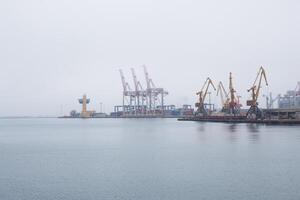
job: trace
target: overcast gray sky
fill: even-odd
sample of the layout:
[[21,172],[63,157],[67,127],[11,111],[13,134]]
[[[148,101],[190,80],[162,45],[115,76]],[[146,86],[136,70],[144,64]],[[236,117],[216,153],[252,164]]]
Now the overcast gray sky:
[[220,1],[212,0],[206,1],[194,0],[38,0],[1,0],[0,8],[0,116],[11,115],[60,115],[62,105],[64,114],[73,109],[81,110],[76,100],[85,92],[92,100],[90,107],[99,111],[100,102],[104,103],[106,111],[111,111],[114,104],[121,104],[121,93],[122,87],[118,71],[119,67],[124,70],[127,80],[132,83],[130,68],[135,67],[139,80],[145,83],[141,65],[146,64],[150,74],[157,86],[164,87],[171,93],[166,100],[169,104],[181,105],[185,103],[194,104],[196,100],[195,92],[201,87],[206,77],[210,76],[217,84],[220,79],[228,84],[228,72],[233,71],[235,87],[243,97],[243,103],[249,96],[246,91],[252,84],[260,64],[266,68],[270,86],[262,92],[284,93],[288,89],[294,89],[300,77],[300,0],[251,0],[247,1],[235,0]]

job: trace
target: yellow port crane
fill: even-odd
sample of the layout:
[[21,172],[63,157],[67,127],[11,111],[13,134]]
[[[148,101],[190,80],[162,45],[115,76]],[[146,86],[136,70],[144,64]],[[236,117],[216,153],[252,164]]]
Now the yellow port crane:
[[240,104],[239,97],[241,96],[237,96],[235,95],[236,91],[233,86],[233,79],[232,74],[230,71],[229,80],[229,92],[230,96],[229,105],[229,112],[230,114],[234,114],[235,115],[240,113],[240,108],[243,106]]
[[267,80],[266,73],[263,67],[261,66],[258,72],[255,80],[252,87],[246,91],[251,92],[251,100],[248,100],[247,102],[247,106],[250,106],[249,111],[248,109],[247,116],[248,118],[253,116],[257,119],[261,119],[263,114],[261,110],[259,109],[258,104],[258,99],[260,94],[260,90],[262,86],[262,84],[263,78],[267,87],[268,86],[268,82]]
[[222,106],[222,112],[227,112],[229,108],[229,102],[230,100],[228,94],[225,89],[223,83],[220,81],[218,85],[217,93],[217,97],[220,94],[222,104],[223,108]]
[[197,114],[203,113],[201,114],[205,115],[208,115],[208,113],[205,107],[205,100],[208,93],[208,90],[210,85],[212,86],[215,91],[216,89],[211,79],[208,77],[205,82],[200,91],[195,94],[199,96],[199,103],[198,101],[195,105],[197,108]]
[[[218,88],[217,95],[220,93],[222,104],[223,106],[221,111],[229,114],[238,114],[240,109],[241,105],[239,102],[239,96],[236,96],[235,94],[236,92],[233,86],[232,75],[231,71],[229,77],[229,92],[226,92],[225,88],[222,82],[219,83]],[[224,98],[225,95],[226,101]]]

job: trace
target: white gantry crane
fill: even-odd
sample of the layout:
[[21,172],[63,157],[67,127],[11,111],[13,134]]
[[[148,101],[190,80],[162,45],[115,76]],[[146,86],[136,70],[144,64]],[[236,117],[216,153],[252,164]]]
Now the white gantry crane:
[[126,81],[122,70],[121,69],[119,70],[120,74],[123,88],[123,95],[122,104],[123,114],[128,113],[132,113],[134,111],[133,104],[133,103],[135,99],[136,95],[135,91],[132,91],[130,85]]
[[164,115],[165,111],[164,98],[169,93],[163,89],[165,88],[160,88],[155,85],[153,81],[149,76],[146,66],[143,65],[146,82],[146,87],[143,87],[141,83],[137,78],[135,71],[132,67],[131,72],[133,79],[134,89],[132,90],[125,78],[122,70],[119,70],[121,78],[123,89],[123,102],[122,106],[115,106],[115,110],[118,110],[119,107],[122,107],[122,114],[125,115],[135,116],[136,115]]
[[141,84],[137,79],[137,77],[134,68],[131,68],[131,70],[133,78],[135,89],[135,93],[134,108],[135,114],[145,114],[146,110],[145,103],[146,97],[147,95],[146,90],[144,90]]
[[151,114],[156,114],[156,111],[160,112],[160,114],[164,114],[165,107],[164,104],[164,98],[167,94],[168,96],[168,92],[164,90],[164,88],[157,88],[153,81],[150,77],[146,67],[144,64],[144,67],[143,65],[146,82],[146,87],[147,85],[146,92],[147,112]]

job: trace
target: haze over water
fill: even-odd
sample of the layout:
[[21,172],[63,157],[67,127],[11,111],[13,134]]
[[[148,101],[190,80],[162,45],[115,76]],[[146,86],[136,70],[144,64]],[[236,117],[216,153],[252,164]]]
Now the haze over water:
[[299,171],[300,161],[300,134],[298,126],[264,126],[240,124],[241,125],[193,122],[179,122],[174,119],[94,119],[88,120],[72,119],[0,119],[0,199],[10,200],[25,199],[61,199],[70,200],[93,199],[129,199],[149,200],[203,199],[253,200],[260,199],[269,200],[300,199],[300,175]]
[[[228,89],[229,72],[233,73],[234,88],[241,97],[241,101],[244,107],[251,94],[247,92],[253,83],[258,69],[261,65],[266,69],[269,86],[263,85],[261,93],[260,106],[265,106],[265,96],[272,91],[274,99],[278,94],[284,94],[288,90],[293,90],[299,80],[300,68],[299,50],[300,46],[300,0],[254,0],[248,1],[226,0],[212,0],[208,1],[194,0],[175,1],[171,0],[61,0],[42,1],[34,0],[1,0],[0,5],[0,116],[56,116],[67,115],[72,109],[82,110],[77,100],[85,93],[92,100],[88,108],[99,111],[101,101],[106,112],[113,111],[114,106],[122,104],[122,85],[118,70],[123,69],[126,80],[133,90],[134,86],[130,68],[135,68],[137,78],[146,89],[145,75],[141,66],[145,64],[148,68],[149,74],[157,87],[162,87],[169,92],[164,103],[178,106],[185,104],[194,105],[197,100],[196,92],[200,90],[207,77],[211,78],[216,86],[220,80]],[[212,101],[220,107],[221,101],[212,90]]]

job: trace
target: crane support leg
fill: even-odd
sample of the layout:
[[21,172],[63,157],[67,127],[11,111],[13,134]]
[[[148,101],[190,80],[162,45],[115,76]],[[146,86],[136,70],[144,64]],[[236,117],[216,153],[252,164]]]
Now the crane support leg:
[[262,119],[263,119],[263,113],[261,109],[257,106],[251,106],[247,113],[247,118]]

